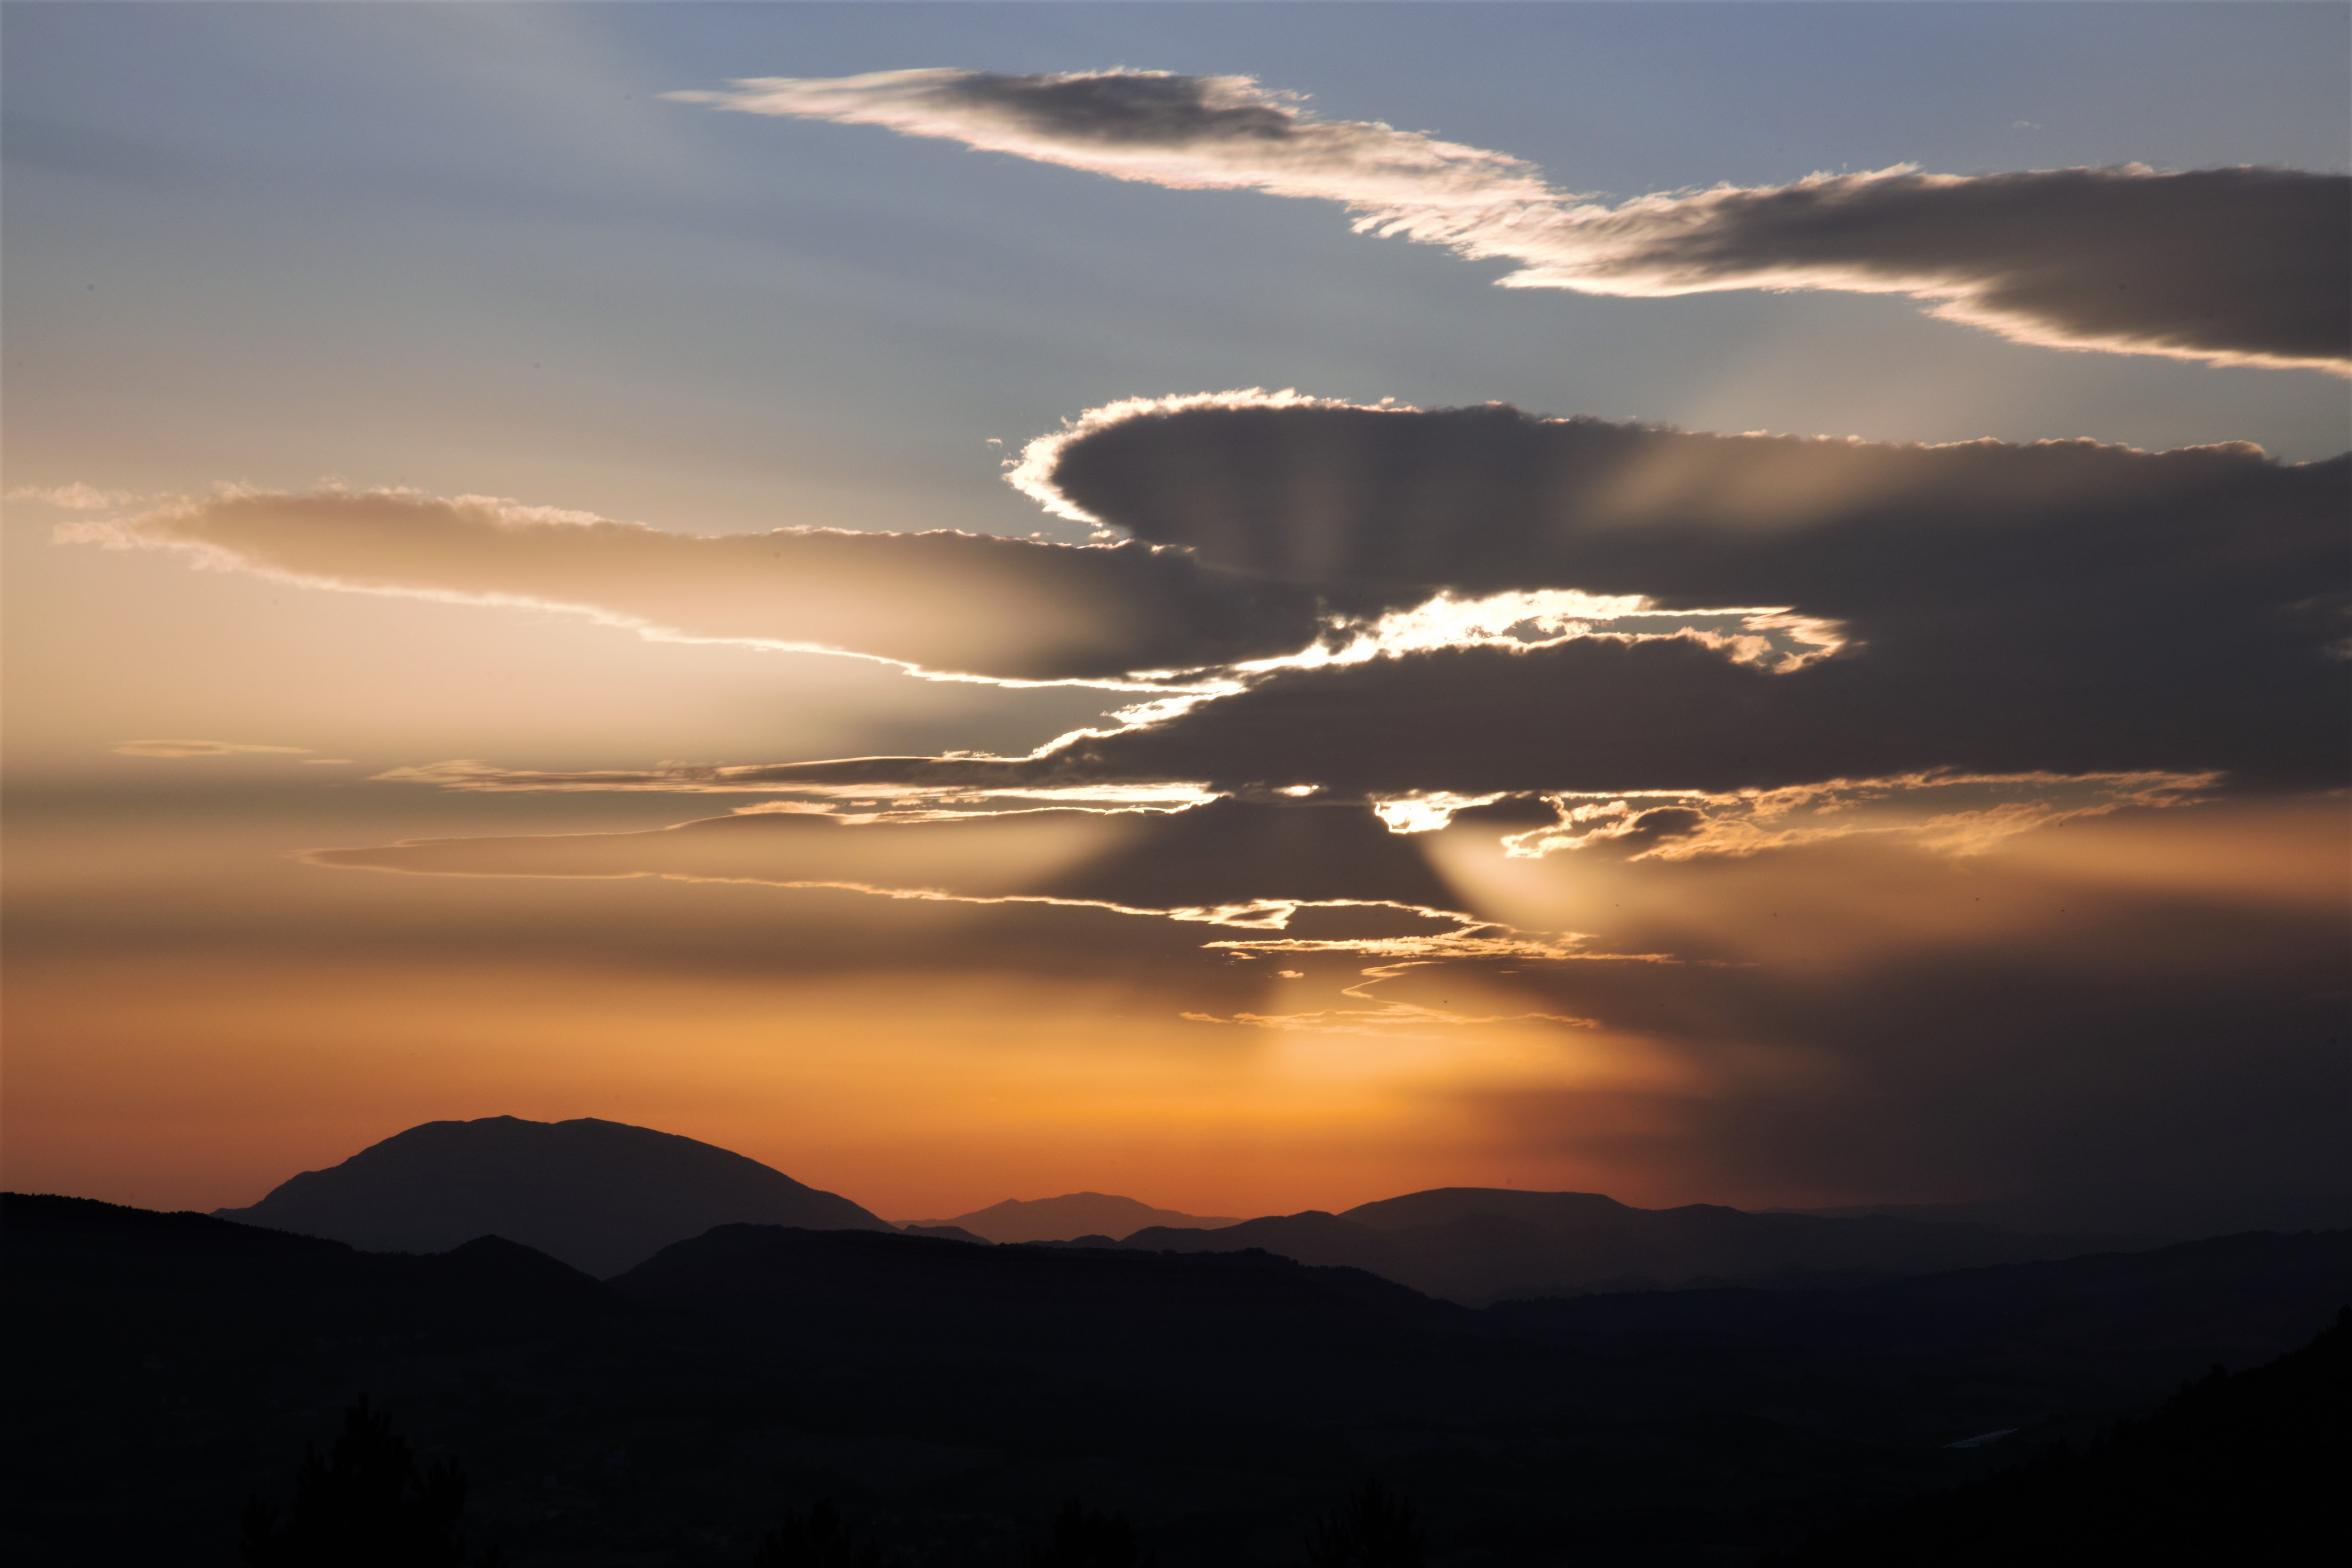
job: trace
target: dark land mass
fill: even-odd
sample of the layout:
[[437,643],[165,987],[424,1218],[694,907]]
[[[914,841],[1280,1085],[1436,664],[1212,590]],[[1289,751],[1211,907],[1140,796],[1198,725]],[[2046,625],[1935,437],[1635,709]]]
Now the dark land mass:
[[2028,1235],[1978,1223],[1935,1223],[1885,1216],[1826,1217],[1744,1211],[1709,1204],[1655,1210],[1637,1209],[1600,1194],[1448,1187],[1372,1203],[1335,1215],[1317,1211],[1261,1218],[1210,1231],[1152,1227],[1129,1235],[1121,1245],[1144,1250],[1223,1251],[1255,1246],[1303,1262],[1362,1268],[1443,1298],[1473,1305],[1553,1294],[1699,1288],[1732,1284],[1788,1289],[1856,1285],[1927,1273],[2156,1244],[2149,1238],[2099,1235]]
[[890,1230],[888,1224],[846,1198],[809,1187],[749,1157],[680,1136],[592,1118],[549,1123],[498,1117],[422,1124],[374,1144],[332,1168],[298,1173],[249,1208],[215,1210],[216,1217],[328,1238],[381,1251],[440,1252],[488,1233],[508,1237],[601,1278],[617,1274],[672,1243],[733,1221],[824,1228]]
[[[1237,1222],[1154,1209],[1133,1199],[1089,1192],[1001,1205],[910,1231],[1003,1244],[1077,1236],[1076,1246],[1210,1253],[1260,1248],[1303,1263],[1359,1268],[1465,1306],[1543,1295],[1737,1285],[1822,1288],[2156,1243],[2153,1238],[2096,1234],[2029,1235],[1983,1223],[1874,1215],[1836,1217],[1743,1211],[1707,1204],[1644,1211],[1594,1194],[1447,1187],[1367,1204],[1336,1215],[1318,1211]],[[480,1235],[499,1235],[607,1279],[717,1226],[742,1222],[823,1230],[897,1229],[848,1199],[810,1187],[750,1158],[679,1135],[592,1119],[549,1123],[499,1117],[423,1124],[363,1150],[337,1166],[295,1175],[249,1208],[215,1210],[215,1216],[389,1251],[439,1253]]]
[[2324,1562],[2343,1549],[2345,1477],[2352,1472],[2352,1309],[2308,1346],[2262,1367],[2233,1373],[2219,1369],[2183,1389],[2151,1417],[2124,1422],[2083,1450],[2063,1444],[1957,1491],[1936,1492],[1806,1543],[1785,1568],[1970,1568],[1995,1562],[2027,1568],[2072,1568],[2100,1562],[2189,1565]]
[[1824,1217],[1887,1217],[1930,1222],[1984,1224],[2018,1231],[2139,1233],[2171,1239],[2263,1229],[2288,1231],[2352,1227],[2352,1191],[2298,1190],[2248,1193],[2199,1190],[2135,1190],[2115,1192],[2089,1191],[1961,1203],[1854,1205],[1785,1212]]
[[8,1341],[5,1547],[19,1563],[232,1564],[246,1498],[284,1500],[299,1457],[365,1391],[427,1459],[454,1455],[471,1479],[468,1543],[499,1545],[518,1568],[751,1567],[756,1542],[792,1511],[829,1499],[908,1567],[1015,1568],[1070,1497],[1123,1515],[1165,1568],[1298,1563],[1310,1528],[1370,1478],[1411,1499],[1443,1568],[1759,1563],[1856,1528],[1915,1498],[2017,1466],[2063,1436],[2082,1446],[2219,1362],[2246,1367],[2295,1350],[2352,1299],[2352,1234],[2248,1235],[2152,1251],[1974,1269],[1843,1289],[1650,1291],[1467,1309],[1368,1274],[1269,1256],[979,1245],[893,1233],[725,1225],[602,1282],[515,1244],[485,1237],[438,1255],[379,1254],[215,1219],[13,1194],[0,1210]]

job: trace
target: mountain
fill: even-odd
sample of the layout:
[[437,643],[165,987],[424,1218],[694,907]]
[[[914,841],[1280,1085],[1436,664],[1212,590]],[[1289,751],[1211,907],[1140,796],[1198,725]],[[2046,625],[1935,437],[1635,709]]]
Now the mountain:
[[[248,1495],[283,1502],[304,1451],[364,1391],[422,1453],[450,1456],[467,1475],[467,1548],[542,1564],[746,1563],[785,1514],[829,1499],[871,1521],[899,1561],[1005,1568],[1024,1561],[1069,1495],[1123,1512],[1166,1568],[1275,1568],[1297,1562],[1313,1529],[1373,1470],[1428,1522],[1431,1561],[1507,1568],[1741,1568],[1883,1516],[1888,1508],[2013,1467],[2063,1436],[2080,1445],[2219,1362],[2247,1367],[2303,1344],[2352,1294],[2352,1233],[2237,1236],[2167,1249],[1968,1270],[1848,1289],[1650,1291],[1463,1309],[1353,1269],[1310,1268],[1261,1253],[1170,1256],[1116,1247],[984,1247],[897,1233],[724,1225],[602,1282],[511,1242],[482,1237],[439,1255],[385,1254],[203,1216],[9,1194],[0,1198],[0,1363],[9,1395],[0,1431],[0,1552],[11,1561],[236,1567],[237,1510]],[[2330,1486],[2340,1463],[2263,1405],[2231,1428]],[[1899,1541],[1850,1562],[1927,1562]],[[2262,1551],[2199,1561],[2300,1561]],[[2201,1449],[2167,1484],[2194,1485]]]
[[891,1230],[887,1223],[847,1199],[804,1185],[758,1162],[688,1138],[591,1118],[550,1123],[499,1117],[422,1124],[372,1146],[332,1168],[299,1173],[250,1207],[217,1209],[215,1217],[328,1238],[378,1251],[441,1252],[485,1234],[503,1237],[600,1278],[618,1274],[672,1243],[732,1222],[779,1224],[818,1229]]
[[1158,1226],[1129,1235],[1121,1245],[1147,1250],[1201,1252],[1259,1247],[1305,1263],[1363,1268],[1437,1297],[1473,1305],[1545,1295],[1749,1284],[1787,1288],[1864,1283],[1913,1275],[2070,1256],[2142,1244],[2134,1238],[2105,1236],[2026,1236],[1983,1224],[1932,1223],[1882,1216],[1838,1218],[1790,1214],[1757,1214],[1707,1204],[1644,1211],[1599,1194],[1448,1187],[1382,1200],[1334,1215],[1318,1211],[1255,1219],[1209,1231]]
[[1261,1252],[1190,1258],[1108,1249],[974,1246],[949,1239],[730,1224],[670,1247],[609,1282],[613,1289],[647,1305],[751,1319],[762,1332],[819,1343],[875,1340],[903,1348],[940,1343],[1035,1350],[1061,1357],[1110,1353],[1157,1361],[1191,1348],[1264,1352],[1367,1339],[1384,1345],[1400,1335],[1476,1331],[1469,1311],[1358,1270],[1312,1268]]
[[1065,1240],[1095,1236],[1121,1237],[1150,1226],[1187,1229],[1231,1226],[1240,1222],[1232,1216],[1203,1216],[1155,1208],[1131,1198],[1087,1191],[1037,1200],[1008,1200],[971,1213],[947,1218],[907,1222],[923,1227],[956,1226],[999,1244]]
[[2081,1455],[2063,1448],[1958,1490],[1922,1498],[1857,1526],[1816,1540],[1786,1562],[1786,1568],[1869,1568],[1896,1561],[1915,1568],[1962,1568],[1992,1562],[2038,1568],[2105,1561],[2143,1563],[2294,1563],[2325,1554],[2324,1540],[2341,1537],[2343,1479],[2352,1467],[2352,1309],[2307,1346],[2261,1367],[2232,1373],[2216,1367],[2147,1419],[2125,1423]]
[[1980,1223],[2028,1232],[2129,1232],[2179,1239],[2259,1230],[2292,1231],[2352,1227],[2352,1191],[2216,1192],[2200,1189],[2104,1192],[2094,1189],[2062,1194],[2030,1195],[1965,1203],[1885,1205],[1784,1211],[1826,1217],[1885,1216],[1925,1221]]

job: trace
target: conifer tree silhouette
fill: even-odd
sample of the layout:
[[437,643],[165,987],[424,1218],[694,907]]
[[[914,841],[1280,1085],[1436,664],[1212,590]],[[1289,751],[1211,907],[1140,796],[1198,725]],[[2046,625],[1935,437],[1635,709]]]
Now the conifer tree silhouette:
[[1055,1521],[1052,1541],[1047,1546],[1033,1549],[1026,1568],[1156,1568],[1156,1560],[1140,1551],[1132,1527],[1121,1514],[1089,1512],[1076,1499],[1070,1499]]
[[828,1500],[820,1500],[805,1514],[787,1513],[782,1526],[761,1542],[755,1559],[755,1568],[889,1568],[877,1544],[869,1542],[861,1545],[850,1535],[836,1508]]
[[[461,1568],[465,1556],[457,1528],[464,1508],[466,1480],[454,1462],[446,1459],[421,1471],[405,1439],[393,1432],[389,1416],[372,1411],[365,1394],[344,1412],[343,1428],[323,1458],[314,1445],[307,1445],[291,1510],[285,1517],[258,1497],[250,1500],[245,1511],[242,1551],[249,1568]],[[484,1568],[504,1562],[494,1549]]]
[[1424,1554],[1423,1533],[1409,1504],[1373,1481],[1337,1513],[1316,1527],[1307,1548],[1308,1568],[1423,1568]]

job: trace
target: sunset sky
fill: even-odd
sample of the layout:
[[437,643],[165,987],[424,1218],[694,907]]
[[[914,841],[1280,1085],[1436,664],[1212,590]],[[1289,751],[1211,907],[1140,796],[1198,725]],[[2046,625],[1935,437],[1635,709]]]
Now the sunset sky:
[[2340,5],[13,5],[5,21],[6,1184],[168,1208],[228,1205],[429,1119],[601,1116],[716,1142],[898,1219],[1087,1188],[1218,1215],[1331,1209],[1432,1185],[1513,1185],[1764,1206],[2035,1197],[2095,1219],[2276,1223],[2352,1189],[2346,737],[2352,11]]

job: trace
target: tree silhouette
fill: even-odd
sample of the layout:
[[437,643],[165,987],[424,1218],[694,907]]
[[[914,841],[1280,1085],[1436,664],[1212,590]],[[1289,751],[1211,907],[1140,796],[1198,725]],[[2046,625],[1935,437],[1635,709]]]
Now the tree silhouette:
[[1047,1546],[1033,1549],[1026,1568],[1155,1568],[1155,1560],[1140,1552],[1134,1531],[1123,1516],[1113,1513],[1097,1513],[1085,1510],[1076,1499],[1068,1500],[1055,1522],[1052,1539]]
[[887,1568],[879,1546],[870,1542],[860,1545],[849,1534],[838,1511],[829,1500],[820,1500],[805,1514],[787,1513],[782,1526],[761,1542],[755,1559],[755,1568]]
[[[367,1394],[344,1412],[343,1428],[324,1458],[310,1444],[298,1474],[294,1503],[287,1516],[258,1498],[250,1500],[245,1511],[242,1551],[249,1568],[459,1568],[465,1557],[457,1529],[464,1509],[466,1480],[454,1462],[446,1459],[421,1471],[405,1439],[393,1432],[389,1416],[371,1411]],[[485,1564],[503,1563],[495,1549]]]
[[1309,1541],[1307,1558],[1310,1568],[1421,1568],[1424,1562],[1423,1537],[1410,1505],[1373,1481],[1336,1514],[1318,1524]]

